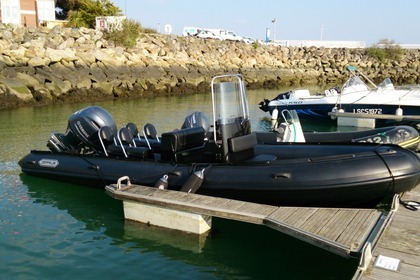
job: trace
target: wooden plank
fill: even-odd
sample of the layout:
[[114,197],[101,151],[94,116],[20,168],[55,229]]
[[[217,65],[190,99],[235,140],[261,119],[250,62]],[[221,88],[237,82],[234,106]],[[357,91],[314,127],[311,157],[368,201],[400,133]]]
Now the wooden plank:
[[274,220],[277,220],[282,221],[286,219],[294,213],[297,209],[296,207],[278,207],[277,210],[272,213],[270,213],[272,214],[268,217]]
[[[282,231],[316,245],[342,255],[345,255],[351,252],[360,252],[366,239],[371,233],[377,222],[381,216],[380,212],[372,209],[366,210],[349,209],[317,208],[299,208],[293,211],[289,210],[286,216],[278,213],[282,210],[282,207],[269,216],[271,227],[277,227],[282,228]],[[352,227],[362,227],[354,229]],[[346,232],[352,230],[349,234]],[[302,220],[298,221],[301,216]],[[280,216],[282,220],[278,219]]]
[[286,223],[267,218],[264,223],[268,226],[272,228],[299,239],[321,248],[342,256],[347,257],[350,253],[349,248],[345,246],[334,241],[330,240],[318,235],[305,231],[298,227],[294,227]]
[[[416,230],[408,230],[403,227],[398,227],[392,224],[392,229],[386,232],[384,238],[381,242],[380,247],[393,250],[399,252],[406,252],[414,255],[418,255],[420,248],[419,243],[420,245],[420,239],[419,230],[415,231]],[[420,228],[420,223],[416,225]]]
[[350,222],[346,228],[341,235],[337,238],[337,242],[338,242],[352,246],[358,247],[362,246],[364,242],[370,233],[369,229],[373,228],[379,219],[381,215],[381,211],[363,210],[358,211],[356,216]]
[[319,232],[324,226],[338,211],[338,209],[320,208],[312,215],[311,219],[306,222],[306,223],[302,225],[301,229],[310,232],[314,234],[318,234]]
[[332,240],[336,241],[346,227],[348,226],[349,220],[353,219],[357,211],[353,210],[347,210],[339,209],[334,216],[331,217],[331,218],[317,234],[326,238]]
[[366,271],[364,276],[363,279],[376,280],[398,279],[405,280],[418,280],[419,278],[417,273],[418,273],[416,266],[408,265],[406,265],[406,268],[398,271],[392,271],[380,268],[374,268],[376,269]]
[[149,188],[140,188],[133,186],[132,187],[126,190],[126,192],[132,193],[134,194],[145,195],[151,195],[155,193],[157,189]]
[[350,220],[345,229],[336,240],[344,244],[348,244],[350,246],[354,245],[353,242],[355,242],[359,239],[356,237],[360,231],[360,228],[363,224],[364,219],[365,221],[365,212],[357,211],[356,215]]
[[[217,200],[220,202],[217,204],[219,208],[223,209],[231,207],[228,205],[231,205],[232,201],[228,199],[224,199],[226,200]],[[215,203],[213,200],[212,203],[207,204],[207,206],[213,206]]]
[[416,254],[412,254],[403,250],[404,249],[399,250],[389,249],[383,247],[379,247],[375,252],[375,255],[378,255],[391,256],[398,259],[402,260],[404,264],[409,264],[414,266],[418,266],[420,265],[419,260],[420,255],[419,257],[420,252],[418,250]]
[[319,208],[298,208],[294,213],[285,219],[284,222],[296,227],[300,227],[311,218],[318,209]]

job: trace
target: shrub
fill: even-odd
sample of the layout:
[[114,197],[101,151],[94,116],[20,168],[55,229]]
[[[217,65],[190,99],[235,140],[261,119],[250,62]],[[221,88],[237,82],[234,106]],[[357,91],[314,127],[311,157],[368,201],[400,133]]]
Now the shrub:
[[375,44],[371,47],[366,49],[366,53],[367,55],[376,59],[381,62],[384,62],[388,60],[399,61],[401,60],[404,53],[404,51],[399,45],[395,44],[395,40],[382,39],[376,44]]
[[257,40],[253,42],[252,45],[254,48],[255,49],[257,49],[259,47],[259,43]]
[[139,37],[141,30],[141,24],[133,20],[124,20],[122,23],[122,28],[118,30],[116,29],[111,30],[107,35],[107,39],[114,42],[116,46],[133,47],[136,45],[136,42]]
[[143,28],[142,32],[145,33],[152,34],[157,33],[157,30],[152,28]]

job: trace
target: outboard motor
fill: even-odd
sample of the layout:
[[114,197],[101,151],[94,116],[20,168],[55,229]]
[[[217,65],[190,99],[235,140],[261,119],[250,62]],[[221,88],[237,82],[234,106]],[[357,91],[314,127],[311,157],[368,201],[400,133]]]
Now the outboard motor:
[[93,106],[82,109],[76,112],[69,117],[68,123],[67,134],[72,133],[87,146],[96,149],[101,149],[101,146],[98,135],[98,132],[101,127],[106,126],[110,127],[114,135],[116,135],[117,131],[116,125],[114,120],[110,113],[103,108],[97,106]]
[[99,139],[98,132],[101,127],[105,126],[109,126],[113,134],[116,135],[117,131],[116,125],[114,120],[109,112],[101,107],[92,106],[79,110],[71,115],[68,120],[68,126],[65,134],[53,133],[47,145],[52,151],[57,151],[62,152],[74,150],[78,150],[81,144],[83,144],[88,147],[97,150],[102,148]]
[[181,129],[187,128],[198,127],[202,127],[204,128],[206,137],[208,137],[208,135],[210,128],[210,122],[206,115],[202,112],[197,111],[191,114],[186,117],[182,126]]

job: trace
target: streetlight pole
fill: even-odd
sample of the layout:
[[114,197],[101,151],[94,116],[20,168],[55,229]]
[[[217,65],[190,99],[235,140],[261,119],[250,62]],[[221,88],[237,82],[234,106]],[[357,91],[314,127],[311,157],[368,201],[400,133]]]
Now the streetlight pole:
[[276,24],[277,20],[275,17],[272,21],[273,25],[273,42],[275,42],[276,38]]

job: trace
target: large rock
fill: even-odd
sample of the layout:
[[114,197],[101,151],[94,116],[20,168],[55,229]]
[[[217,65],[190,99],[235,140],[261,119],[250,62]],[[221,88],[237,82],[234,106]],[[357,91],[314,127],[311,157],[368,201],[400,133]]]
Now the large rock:
[[19,73],[21,72],[17,73],[16,78],[17,80],[27,87],[29,87],[33,88],[38,87],[41,85],[39,81],[40,80],[38,80],[32,76],[25,73]]
[[92,84],[92,87],[99,90],[104,94],[108,96],[113,95],[113,87],[114,87],[112,82],[97,82]]
[[7,92],[11,95],[13,95],[20,99],[24,101],[32,100],[33,98],[31,92],[28,87],[19,80],[17,79],[13,79],[2,77],[0,77],[0,84],[2,84],[7,88]]
[[75,54],[75,53],[72,49],[68,48],[60,50],[61,49],[55,49],[47,48],[45,55],[52,62],[59,62],[62,60],[72,61],[78,59]]
[[49,83],[47,83],[45,84],[47,89],[51,92],[52,95],[56,97],[60,96],[69,92],[72,87],[70,81],[66,80],[55,79]]
[[33,67],[35,67],[47,65],[50,63],[50,60],[39,57],[32,57],[28,62],[28,66]]

